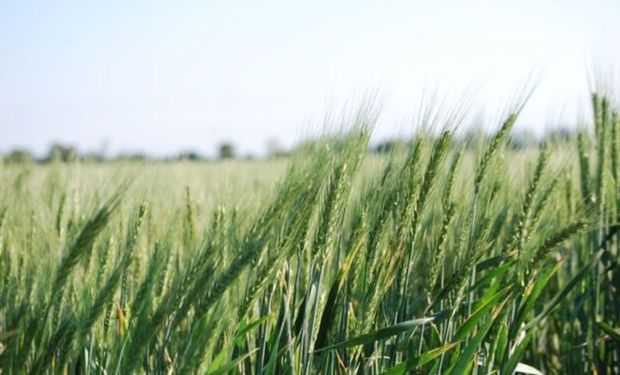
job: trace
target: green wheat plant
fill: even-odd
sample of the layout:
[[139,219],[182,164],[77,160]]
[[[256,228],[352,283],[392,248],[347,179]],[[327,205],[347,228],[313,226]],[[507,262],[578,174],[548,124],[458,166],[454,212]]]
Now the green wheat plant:
[[615,374],[620,372],[620,176],[618,157],[620,116],[609,95],[592,95],[592,127],[583,127],[573,136],[519,149],[512,146],[510,136],[525,101],[507,111],[492,134],[464,141],[458,130],[466,116],[460,111],[427,110],[421,117],[420,130],[405,144],[381,155],[369,153],[369,141],[378,111],[371,104],[346,115],[322,136],[305,142],[289,160],[152,163],[137,166],[128,162],[0,165],[0,373],[5,374],[323,374],[586,374]]

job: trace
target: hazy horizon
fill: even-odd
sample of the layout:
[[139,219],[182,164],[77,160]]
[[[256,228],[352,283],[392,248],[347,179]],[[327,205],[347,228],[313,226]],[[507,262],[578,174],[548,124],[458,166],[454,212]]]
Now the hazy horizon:
[[476,94],[474,114],[482,110],[492,120],[533,72],[539,84],[516,127],[539,133],[549,126],[575,123],[587,112],[589,83],[593,69],[613,73],[620,56],[616,43],[620,36],[620,5],[612,1],[555,1],[498,2],[480,1],[467,2],[317,2],[307,5],[279,2],[119,2],[94,3],[5,1],[0,6],[0,154],[19,146],[42,156],[53,142],[71,144],[84,151],[100,151],[104,145],[110,155],[122,152],[143,152],[162,157],[191,149],[212,157],[222,141],[234,142],[240,154],[263,154],[270,139],[289,147],[320,124],[327,109],[336,109],[369,92],[377,92],[382,111],[374,139],[383,139],[410,131],[423,91],[433,89],[452,100],[470,88]]

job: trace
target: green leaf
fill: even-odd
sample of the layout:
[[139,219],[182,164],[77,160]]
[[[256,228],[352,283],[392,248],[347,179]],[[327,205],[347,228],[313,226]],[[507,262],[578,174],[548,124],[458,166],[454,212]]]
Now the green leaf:
[[231,348],[225,348],[219,352],[212,361],[209,367],[210,368],[219,368],[225,365],[225,362],[229,355],[229,349]]
[[399,364],[389,369],[382,373],[382,375],[401,375],[412,369],[417,368],[424,365],[443,354],[450,350],[454,347],[460,343],[460,341],[456,341],[430,350],[421,355],[410,360]]
[[510,260],[494,268],[487,273],[481,278],[468,290],[469,292],[477,290],[491,283],[492,280],[505,273],[509,271],[513,267],[515,262],[514,260]]
[[518,328],[524,320],[527,313],[532,310],[536,301],[550,280],[562,266],[564,262],[560,262],[555,265],[542,272],[541,274],[529,290],[525,292],[526,297],[519,309],[515,321],[513,322],[513,326]]
[[434,316],[411,320],[399,323],[392,326],[386,327],[373,332],[356,337],[331,345],[315,350],[315,353],[321,352],[329,350],[345,348],[353,346],[368,344],[381,340],[384,340],[390,337],[406,332],[414,328],[430,323],[439,319],[437,315]]
[[269,360],[265,366],[263,370],[263,374],[268,375],[275,374],[276,366],[277,358],[278,360],[279,345],[284,328],[286,324],[283,320],[277,335],[273,341],[272,346],[269,348],[270,354]]
[[529,322],[525,327],[526,330],[536,325],[537,324],[550,314],[553,310],[568,294],[588,273],[591,267],[597,262],[600,257],[600,251],[597,256],[593,257],[593,259],[582,267],[567,283],[558,294],[556,294],[552,300],[544,307],[542,312]]
[[487,314],[493,307],[497,306],[497,303],[508,294],[511,290],[513,286],[509,286],[491,296],[487,297],[485,301],[480,301],[480,307],[475,311],[472,314],[459,328],[456,333],[454,337],[457,340],[461,340],[466,338],[469,333],[473,331],[478,324]]
[[239,325],[238,330],[235,336],[235,341],[238,345],[242,341],[245,335],[254,328],[260,325],[269,319],[269,315],[265,315],[260,318],[250,322],[242,321]]
[[216,368],[209,368],[205,374],[206,375],[220,375],[228,373],[234,369],[239,363],[254,353],[258,349],[254,349],[254,350],[241,356],[240,356],[233,360],[225,364],[221,365]]
[[[507,255],[500,255],[489,258],[486,259],[481,261],[476,264],[476,272],[481,272],[486,269],[491,268],[495,269],[505,260],[512,256],[509,254]],[[513,261],[511,260],[507,263],[512,263]]]
[[514,349],[508,360],[504,365],[501,372],[503,374],[513,374],[519,363],[519,361],[522,357],[528,345],[531,338],[531,331],[526,334],[526,335],[517,345]]
[[620,342],[620,328],[615,329],[609,325],[604,322],[600,321],[596,323],[600,328],[614,340],[618,342]]
[[496,361],[501,363],[505,357],[507,351],[508,343],[508,325],[504,320],[500,326],[496,341],[495,357]]
[[500,305],[496,307],[492,315],[481,327],[466,347],[459,355],[450,372],[451,375],[460,375],[469,373],[470,368],[472,364],[475,355],[478,351],[484,339],[497,319],[503,311],[509,299],[507,297]]

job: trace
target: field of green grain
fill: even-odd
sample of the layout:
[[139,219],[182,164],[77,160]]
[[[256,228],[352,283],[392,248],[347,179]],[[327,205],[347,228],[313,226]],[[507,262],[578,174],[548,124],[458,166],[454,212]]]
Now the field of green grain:
[[428,132],[418,132],[406,147],[385,155],[368,154],[368,141],[374,118],[365,111],[349,119],[348,130],[310,142],[289,159],[244,161],[155,163],[60,163],[0,166],[0,374],[401,374],[412,373],[429,374],[616,374],[620,372],[620,226],[619,118],[607,98],[593,95],[593,121],[572,138],[518,150],[506,146],[519,109],[508,112],[491,135],[466,144],[455,137],[452,115],[423,118]]

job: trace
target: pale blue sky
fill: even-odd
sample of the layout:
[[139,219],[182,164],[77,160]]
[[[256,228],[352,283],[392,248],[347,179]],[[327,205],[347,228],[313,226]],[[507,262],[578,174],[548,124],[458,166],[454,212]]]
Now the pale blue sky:
[[409,130],[423,88],[436,88],[440,94],[457,93],[474,86],[489,115],[496,114],[529,74],[536,70],[541,80],[518,126],[541,129],[555,122],[574,122],[587,93],[589,67],[610,71],[620,60],[620,2],[616,1],[368,1],[87,1],[53,1],[1,0],[0,11],[0,153],[19,145],[43,154],[53,140],[72,143],[84,150],[97,150],[107,141],[109,152],[142,151],[168,156],[180,150],[194,149],[211,155],[222,140],[233,140],[243,152],[261,153],[272,137],[289,146],[320,120],[325,111],[370,90],[379,90],[384,111],[375,133],[378,139]]

